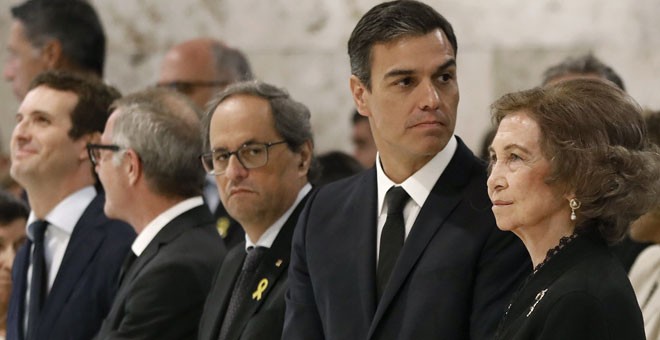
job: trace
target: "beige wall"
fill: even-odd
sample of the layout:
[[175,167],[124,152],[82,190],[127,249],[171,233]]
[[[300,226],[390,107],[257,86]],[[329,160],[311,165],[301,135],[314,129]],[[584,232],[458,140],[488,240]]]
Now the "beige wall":
[[[308,105],[312,111],[317,150],[350,149],[348,141],[352,103],[348,90],[349,71],[346,44],[350,32],[360,16],[379,1],[357,0],[131,0],[92,0],[103,20],[109,41],[105,78],[126,93],[153,84],[161,55],[172,44],[195,36],[214,36],[244,50],[251,61],[256,74],[261,79],[288,88],[294,97]],[[657,16],[660,11],[660,0],[603,1],[599,0],[427,0],[453,23],[459,42],[458,64],[461,95],[457,132],[471,147],[476,148],[489,122],[488,105],[500,94],[537,85],[543,69],[568,55],[591,50],[621,74],[630,92],[643,106],[660,110],[660,27]],[[13,117],[17,104],[7,83],[0,81],[0,125],[5,149],[13,124]],[[6,58],[4,48],[10,23],[9,8],[14,0],[0,0],[0,59]]]

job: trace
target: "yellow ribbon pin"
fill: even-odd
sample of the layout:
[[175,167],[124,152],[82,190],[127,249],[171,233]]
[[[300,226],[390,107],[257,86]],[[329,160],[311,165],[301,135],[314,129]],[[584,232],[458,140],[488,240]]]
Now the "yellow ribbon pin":
[[259,282],[257,289],[253,292],[252,296],[253,298],[254,299],[258,301],[262,298],[262,294],[266,289],[268,286],[268,279],[264,278]]
[[222,238],[226,238],[228,234],[228,230],[230,226],[230,220],[226,217],[220,217],[216,222],[216,227],[218,231]]

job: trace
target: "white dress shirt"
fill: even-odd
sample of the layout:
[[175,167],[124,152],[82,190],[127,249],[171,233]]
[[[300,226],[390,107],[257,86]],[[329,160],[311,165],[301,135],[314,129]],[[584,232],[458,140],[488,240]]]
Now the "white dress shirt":
[[220,202],[219,192],[217,186],[214,175],[209,175],[207,174],[205,178],[203,189],[203,195],[204,199],[212,214],[215,214],[216,211]]
[[299,192],[297,197],[295,201],[284,214],[263,233],[257,242],[252,242],[247,233],[245,234],[246,244],[246,251],[251,247],[260,247],[271,248],[274,241],[282,228],[295,209],[305,196],[311,191],[312,187],[308,182]]
[[189,198],[178,203],[160,214],[154,219],[138,234],[131,247],[134,254],[139,257],[150,243],[163,228],[174,219],[185,212],[204,204],[203,198],[200,195],[195,197]]
[[[431,191],[452,158],[457,148],[457,141],[453,135],[449,140],[445,148],[438,153],[426,164],[420,169],[401,183],[400,185],[411,198],[404,207],[403,213],[405,224],[405,237],[406,239],[424,203],[428,197]],[[376,261],[378,263],[380,249],[380,240],[383,228],[386,221],[388,208],[385,201],[385,195],[390,188],[397,185],[385,174],[378,153],[376,169],[377,173],[378,217],[376,250],[377,248]]]
[[[71,194],[61,201],[46,215],[45,220],[49,223],[44,236],[44,254],[48,277],[47,291],[50,292],[60,267],[73,230],[78,221],[91,202],[97,195],[96,189],[92,186],[87,186]],[[32,265],[30,262],[27,275],[27,285],[25,301],[24,324],[24,331],[27,332],[29,297],[32,274]],[[34,212],[30,212],[26,228],[27,237],[34,242],[33,231],[30,224],[38,219],[34,214]],[[31,254],[35,248],[32,246],[30,250]]]

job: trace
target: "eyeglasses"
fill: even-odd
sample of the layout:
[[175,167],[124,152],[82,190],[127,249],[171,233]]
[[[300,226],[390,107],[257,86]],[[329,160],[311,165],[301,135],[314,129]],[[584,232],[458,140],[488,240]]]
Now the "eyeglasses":
[[220,175],[224,173],[228,166],[231,155],[235,155],[242,166],[246,169],[252,169],[264,166],[268,163],[268,149],[273,146],[287,142],[283,140],[281,141],[266,143],[252,143],[243,145],[234,151],[229,151],[225,149],[216,149],[201,155],[200,158],[207,173],[213,175]]
[[195,87],[226,87],[231,82],[227,81],[173,81],[171,82],[167,82],[159,83],[155,86],[159,87],[163,87],[171,89],[184,94],[191,94]]
[[99,164],[100,156],[100,150],[108,150],[113,152],[117,152],[123,149],[123,148],[117,145],[113,144],[95,144],[89,143],[86,145],[89,157],[93,165],[96,166]]

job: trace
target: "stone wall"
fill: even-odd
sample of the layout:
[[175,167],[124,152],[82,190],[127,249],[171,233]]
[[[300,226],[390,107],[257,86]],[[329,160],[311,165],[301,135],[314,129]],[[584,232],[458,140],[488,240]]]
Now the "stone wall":
[[[333,149],[349,150],[350,114],[353,106],[348,89],[349,72],[346,43],[353,27],[361,15],[379,1],[363,0],[131,0],[92,0],[103,20],[109,40],[105,79],[126,93],[154,84],[161,56],[170,45],[192,37],[211,35],[243,50],[250,59],[256,74],[261,79],[288,88],[294,97],[308,105],[312,111],[317,150],[322,152]],[[568,56],[590,50],[621,74],[629,91],[643,106],[660,110],[660,96],[656,94],[660,88],[660,25],[654,23],[660,10],[660,0],[603,1],[599,0],[503,0],[493,1],[471,0],[426,0],[453,23],[459,42],[458,64],[461,95],[457,132],[473,149],[478,148],[482,135],[489,124],[489,104],[501,94],[538,85],[544,68]],[[17,104],[7,83],[0,81],[0,124],[4,150],[10,135]],[[10,20],[8,8],[17,1],[0,0],[0,45],[5,46]],[[4,46],[0,58],[6,58]]]

